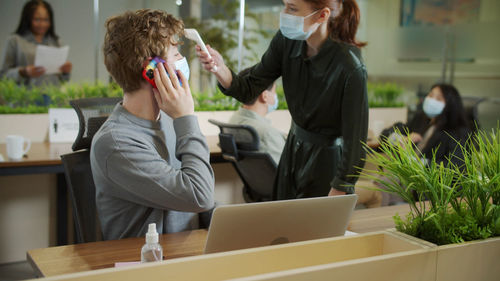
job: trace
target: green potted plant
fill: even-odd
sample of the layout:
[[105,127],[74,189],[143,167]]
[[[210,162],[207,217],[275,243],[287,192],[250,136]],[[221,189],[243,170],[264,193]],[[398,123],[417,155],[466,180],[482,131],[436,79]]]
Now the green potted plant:
[[[369,162],[380,169],[363,171],[363,176],[372,180],[385,187],[373,189],[398,195],[409,203],[411,211],[403,218],[396,214],[394,218],[396,230],[437,245],[437,260],[438,280],[472,280],[497,280],[498,275],[493,277],[492,273],[497,269],[500,255],[500,133],[498,128],[490,133],[478,131],[464,144],[458,144],[463,156],[463,164],[437,163],[434,154],[430,161],[425,161],[420,158],[420,153],[408,137],[403,137],[404,141],[399,145],[393,145],[386,141],[382,141],[379,153],[367,147],[370,154]],[[471,276],[475,268],[485,268],[479,275]]]
[[405,105],[400,99],[403,93],[403,88],[395,83],[376,83],[368,82],[367,87],[369,105],[371,108],[382,107],[404,107]]
[[392,125],[396,122],[406,123],[408,113],[407,108],[401,99],[403,92],[403,88],[399,85],[395,83],[382,83],[368,82],[367,89],[369,108],[369,113],[370,117],[369,122],[369,139],[376,139],[383,129]]
[[0,128],[2,128],[0,135],[0,142],[4,139],[7,134],[19,134],[29,138],[34,142],[42,142],[46,140],[48,130],[49,122],[48,112],[50,108],[70,108],[69,100],[73,99],[89,97],[116,97],[122,95],[120,88],[115,83],[105,84],[100,82],[94,83],[67,83],[59,87],[51,86],[33,87],[19,86],[13,80],[3,79],[0,82]]

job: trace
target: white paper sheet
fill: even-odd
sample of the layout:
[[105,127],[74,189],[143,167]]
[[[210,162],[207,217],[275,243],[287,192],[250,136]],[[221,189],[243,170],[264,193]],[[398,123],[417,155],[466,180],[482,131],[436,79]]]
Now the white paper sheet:
[[79,128],[79,122],[78,117],[75,110],[71,109],[61,108],[49,108],[49,141],[52,143],[61,143],[74,142],[78,134]]
[[60,73],[60,68],[67,60],[68,55],[69,51],[69,46],[59,47],[61,48],[47,46],[43,45],[38,45],[36,49],[35,60],[34,66],[43,66],[46,70],[45,74],[49,74]]

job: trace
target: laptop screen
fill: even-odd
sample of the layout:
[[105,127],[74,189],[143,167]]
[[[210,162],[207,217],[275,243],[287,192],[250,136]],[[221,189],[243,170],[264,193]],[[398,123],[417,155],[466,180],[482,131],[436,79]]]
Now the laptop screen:
[[211,253],[256,247],[302,241],[344,235],[357,199],[357,194],[337,196],[300,199],[255,203],[218,206],[214,211],[208,233],[205,253]]

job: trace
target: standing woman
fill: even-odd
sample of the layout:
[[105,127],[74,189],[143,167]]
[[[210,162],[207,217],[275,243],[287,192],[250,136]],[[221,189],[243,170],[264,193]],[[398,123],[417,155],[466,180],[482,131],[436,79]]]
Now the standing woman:
[[361,58],[360,48],[366,44],[356,41],[355,37],[360,18],[360,12],[355,0],[284,0],[285,8],[280,14],[280,28],[259,63],[252,67],[250,73],[243,77],[236,74],[225,65],[220,54],[208,47],[212,60],[197,47],[198,55],[205,68],[214,72],[224,93],[237,99],[244,103],[255,98],[270,84],[281,76],[288,106],[293,120],[284,150],[281,157],[275,182],[274,199],[286,199],[354,193],[354,184],[358,178],[350,176],[360,173],[357,168],[363,166],[364,151],[361,144],[367,140],[368,108],[366,89],[367,73]]
[[71,62],[67,62],[60,67],[61,74],[45,74],[45,68],[34,66],[35,56],[37,45],[43,45],[59,47],[61,46],[59,39],[54,30],[54,22],[52,8],[47,2],[39,0],[31,0],[24,5],[19,25],[16,31],[7,41],[3,58],[2,66],[0,72],[0,77],[14,79],[19,85],[34,86],[38,86],[46,84],[58,85],[63,81],[68,81],[72,67]]

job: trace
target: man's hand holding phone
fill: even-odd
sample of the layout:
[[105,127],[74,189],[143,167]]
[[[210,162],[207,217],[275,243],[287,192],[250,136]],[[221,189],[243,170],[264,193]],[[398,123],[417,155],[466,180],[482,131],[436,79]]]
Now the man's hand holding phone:
[[[194,102],[190,90],[188,82],[186,78],[181,71],[175,72],[167,63],[159,63],[154,70],[154,78],[157,88],[152,88],[159,108],[173,119],[188,115],[194,114]],[[171,76],[176,78],[179,77],[182,83],[182,87],[177,79],[170,79]]]

